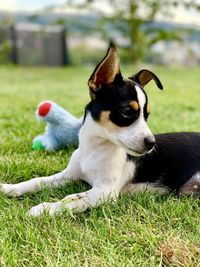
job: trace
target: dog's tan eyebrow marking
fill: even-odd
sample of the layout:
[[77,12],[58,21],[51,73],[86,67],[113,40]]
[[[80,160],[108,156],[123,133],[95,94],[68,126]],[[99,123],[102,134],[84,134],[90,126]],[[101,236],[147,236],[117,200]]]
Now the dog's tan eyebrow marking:
[[102,111],[100,115],[100,124],[109,130],[109,131],[114,132],[118,131],[121,128],[119,127],[113,123],[112,122],[109,117],[110,117],[110,113],[112,112],[109,111]]
[[147,105],[147,113],[150,114],[151,113],[151,109],[149,105]]
[[136,111],[139,109],[139,105],[137,101],[132,101],[128,104]]

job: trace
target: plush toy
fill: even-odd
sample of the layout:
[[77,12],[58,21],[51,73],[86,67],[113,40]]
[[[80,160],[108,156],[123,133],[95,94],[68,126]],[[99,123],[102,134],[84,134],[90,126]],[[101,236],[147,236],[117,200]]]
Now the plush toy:
[[35,137],[32,144],[32,148],[35,150],[43,150],[52,151],[57,150],[61,148],[67,147],[69,145],[73,145],[78,146],[78,133],[80,128],[82,124],[82,119],[83,118],[79,119],[74,116],[55,103],[50,101],[45,101],[40,103],[36,111],[36,116],[42,121],[47,123],[45,131],[42,135]]

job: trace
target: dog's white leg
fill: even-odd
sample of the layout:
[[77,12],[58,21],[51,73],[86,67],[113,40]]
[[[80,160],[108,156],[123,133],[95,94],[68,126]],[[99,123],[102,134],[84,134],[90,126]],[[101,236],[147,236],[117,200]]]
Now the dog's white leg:
[[40,191],[42,188],[47,187],[56,187],[61,186],[71,181],[71,180],[75,180],[79,178],[81,175],[80,167],[79,163],[80,153],[78,149],[73,153],[67,168],[61,172],[54,175],[49,176],[45,177],[40,177],[16,184],[1,184],[0,187],[0,192],[1,192],[10,196],[16,196],[14,197],[20,196],[26,193],[30,193]]
[[170,192],[169,188],[163,185],[163,186],[159,184],[155,183],[150,183],[146,182],[148,183],[129,183],[124,186],[121,191],[123,193],[129,193],[146,192],[154,192],[162,194],[166,194]]
[[104,202],[109,199],[116,199],[118,195],[119,194],[114,191],[105,191],[105,188],[100,188],[94,187],[88,191],[76,194],[73,194],[66,197],[62,200],[54,203],[42,203],[38,205],[31,208],[28,213],[29,216],[33,216],[35,217],[40,216],[43,212],[47,212],[48,213],[52,216],[56,213],[61,213],[62,210],[67,209],[71,211],[78,212],[82,212],[86,210],[87,208],[96,206],[101,203]]

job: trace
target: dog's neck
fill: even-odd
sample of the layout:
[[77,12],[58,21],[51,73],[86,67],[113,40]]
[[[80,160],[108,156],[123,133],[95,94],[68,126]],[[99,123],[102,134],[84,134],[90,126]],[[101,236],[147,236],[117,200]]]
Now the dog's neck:
[[103,127],[96,122],[95,122],[90,113],[91,112],[88,112],[85,119],[84,123],[80,130],[79,135],[79,149],[86,155],[96,151],[96,153],[110,154],[113,153],[120,153],[125,159],[126,157],[126,152],[120,146],[109,139],[109,135],[104,127]]
[[[130,180],[133,175],[134,170],[135,166],[132,161],[127,161],[127,155],[124,149],[117,144],[113,143],[109,138],[109,134],[107,134],[105,129],[100,125],[94,121],[89,112],[88,112],[86,116],[85,121],[79,133],[79,147],[81,154],[80,164],[82,171],[87,178],[85,180],[90,183],[94,183],[94,178],[90,181],[90,177],[102,177],[109,180],[112,184],[112,179],[117,179],[116,186],[116,190],[120,191],[123,186]],[[95,178],[102,180],[100,178]]]

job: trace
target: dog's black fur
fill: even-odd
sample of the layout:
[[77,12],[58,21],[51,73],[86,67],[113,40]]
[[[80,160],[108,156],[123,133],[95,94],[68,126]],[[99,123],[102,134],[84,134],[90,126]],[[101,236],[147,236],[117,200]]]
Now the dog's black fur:
[[[137,162],[136,173],[134,177],[134,182],[158,182],[162,185],[169,187],[173,191],[177,193],[181,192],[181,188],[193,177],[198,173],[200,173],[200,133],[196,132],[181,132],[177,133],[171,133],[159,134],[155,135],[156,140],[156,144],[154,150],[150,153],[137,159],[129,156],[129,160],[133,160]],[[197,181],[193,183],[194,185],[194,194],[200,196],[200,183]],[[189,185],[191,186],[191,182]]]
[[[110,116],[110,120],[116,125],[120,127],[125,127],[131,125],[138,118],[139,114],[139,110],[133,110],[129,104],[132,100],[138,102],[137,94],[134,88],[134,82],[130,80],[125,82],[122,78],[119,82],[114,82],[110,85],[104,85],[100,91],[96,94],[96,98],[88,104],[87,109],[91,114],[94,120],[100,120],[101,112],[104,111],[109,111],[111,112]],[[145,110],[146,118],[148,117],[147,110],[147,105],[145,105]]]

